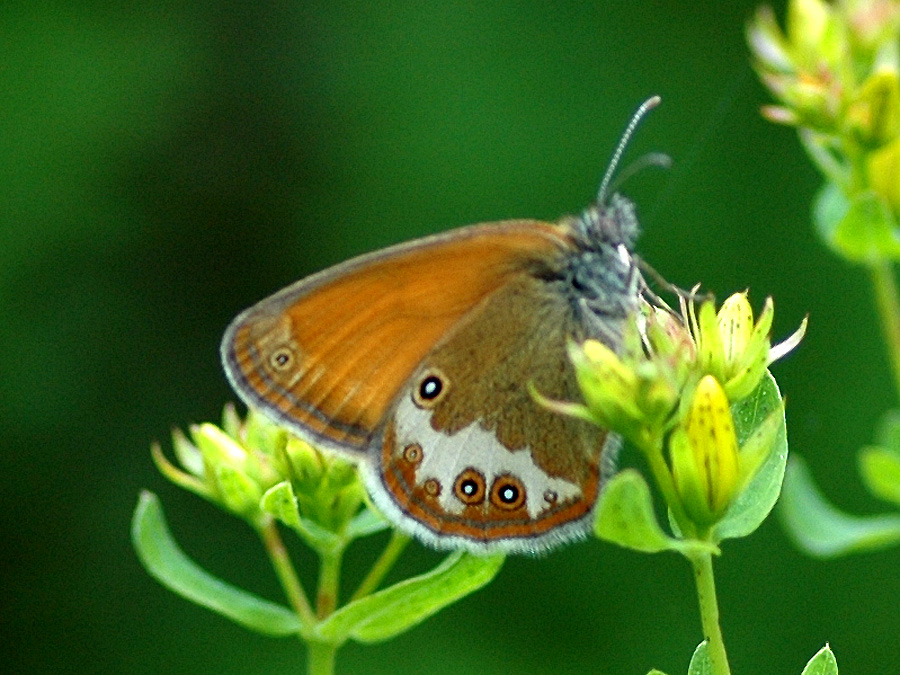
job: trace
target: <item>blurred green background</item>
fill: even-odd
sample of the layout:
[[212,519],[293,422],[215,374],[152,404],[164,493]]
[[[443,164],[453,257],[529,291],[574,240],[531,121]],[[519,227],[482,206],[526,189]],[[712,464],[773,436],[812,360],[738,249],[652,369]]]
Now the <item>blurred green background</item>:
[[[818,183],[792,131],[763,122],[757,110],[767,99],[750,70],[742,29],[756,2],[610,2],[507,0],[480,3],[444,2],[53,2],[6,0],[0,7],[0,465],[2,472],[2,662],[7,673],[300,673],[304,663],[299,643],[256,636],[167,592],[143,572],[128,542],[130,515],[142,487],[159,491],[176,536],[193,557],[226,578],[277,600],[278,586],[252,533],[205,503],[168,485],[153,469],[148,448],[176,425],[215,419],[231,395],[218,364],[219,335],[234,313],[297,278],[360,252],[470,222],[516,217],[556,218],[588,204],[628,117],[645,97],[660,93],[664,104],[644,122],[627,156],[662,150],[675,160],[670,171],[647,170],[629,181],[624,191],[637,201],[645,231],[639,250],[665,277],[685,287],[699,281],[720,296],[749,287],[757,308],[767,294],[776,297],[776,336],[785,336],[809,312],[810,333],[799,351],[774,369],[788,400],[790,448],[807,456],[817,479],[837,504],[860,513],[878,510],[856,479],[855,450],[872,439],[879,414],[895,402],[865,274],[832,258],[813,235],[808,206]],[[591,540],[538,559],[510,559],[495,583],[388,645],[343,648],[337,661],[340,673],[646,673],[651,666],[682,674],[701,633],[688,565],[673,555],[644,556]],[[718,568],[725,637],[736,673],[795,673],[828,640],[844,673],[896,673],[900,551],[815,563],[793,550],[773,517],[752,538],[727,543]],[[432,565],[441,557],[414,544],[394,574],[398,578]],[[347,573],[353,579],[383,542],[379,540],[352,549]],[[298,552],[307,580],[313,561]]]

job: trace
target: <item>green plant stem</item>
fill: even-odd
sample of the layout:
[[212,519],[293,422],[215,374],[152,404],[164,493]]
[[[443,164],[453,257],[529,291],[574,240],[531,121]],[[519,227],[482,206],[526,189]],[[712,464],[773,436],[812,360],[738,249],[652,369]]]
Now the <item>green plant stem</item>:
[[343,553],[343,547],[327,552],[320,552],[320,567],[316,609],[316,615],[320,621],[326,618],[336,610],[339,590],[340,571]]
[[837,158],[828,148],[828,144],[819,133],[801,127],[798,131],[800,140],[810,158],[826,179],[838,185],[845,191],[849,188],[849,182],[853,174]]
[[304,591],[279,533],[274,519],[268,517],[257,529],[284,591],[292,607],[306,627],[312,627],[317,620]]
[[411,539],[395,529],[387,545],[365,578],[352,596],[350,602],[366,596],[374,592],[400,556]]
[[310,641],[308,644],[308,675],[333,675],[335,666],[336,646],[329,643]]
[[712,563],[712,555],[708,553],[698,553],[688,556],[693,569],[697,590],[703,632],[708,644],[708,652],[712,669],[712,675],[730,675],[731,671],[729,665],[719,622],[719,612]]
[[882,328],[887,345],[895,383],[900,398],[900,294],[898,290],[893,268],[890,262],[881,260],[869,267],[875,294],[877,307],[881,320]]

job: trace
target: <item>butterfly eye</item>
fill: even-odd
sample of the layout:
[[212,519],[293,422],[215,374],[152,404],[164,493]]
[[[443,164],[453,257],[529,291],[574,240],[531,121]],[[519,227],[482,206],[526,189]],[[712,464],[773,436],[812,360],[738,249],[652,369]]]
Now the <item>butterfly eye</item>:
[[454,485],[454,493],[458,499],[467,505],[476,505],[482,503],[484,499],[486,490],[485,479],[481,473],[472,468],[466,468],[457,478]]
[[420,379],[418,385],[413,391],[413,400],[416,405],[421,408],[430,408],[437,404],[437,402],[445,396],[448,388],[448,382],[446,377],[441,373],[435,369],[428,369]]
[[511,475],[506,474],[498,477],[494,482],[491,488],[491,503],[498,508],[505,510],[514,510],[519,508],[525,503],[526,495],[525,488],[521,481]]
[[273,352],[269,358],[269,363],[274,370],[281,372],[286,370],[292,367],[294,363],[294,355],[291,349],[287,347],[280,347]]

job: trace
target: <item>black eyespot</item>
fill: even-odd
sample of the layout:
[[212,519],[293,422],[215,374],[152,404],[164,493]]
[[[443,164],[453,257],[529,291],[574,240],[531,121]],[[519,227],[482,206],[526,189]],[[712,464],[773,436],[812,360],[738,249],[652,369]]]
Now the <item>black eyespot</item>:
[[414,403],[421,408],[432,408],[441,399],[446,395],[448,388],[448,381],[444,374],[433,368],[429,368],[421,377],[417,386],[413,389],[412,396]]
[[525,487],[520,480],[511,475],[504,475],[497,478],[492,485],[490,497],[492,505],[504,510],[515,510],[525,505],[526,495]]
[[485,492],[485,480],[483,475],[475,469],[470,467],[464,470],[457,478],[454,484],[454,492],[457,498],[465,504],[470,506],[479,504],[484,500]]
[[430,375],[421,382],[419,389],[419,394],[422,399],[427,401],[436,399],[440,394],[443,388],[443,384],[440,378],[434,375]]

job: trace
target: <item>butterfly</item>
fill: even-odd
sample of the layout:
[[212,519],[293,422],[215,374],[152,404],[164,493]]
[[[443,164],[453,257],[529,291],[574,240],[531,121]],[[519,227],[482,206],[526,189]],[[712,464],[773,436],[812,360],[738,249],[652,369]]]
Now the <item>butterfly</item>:
[[617,350],[624,326],[636,310],[645,285],[633,250],[639,227],[633,203],[619,194],[607,195],[611,177],[637,123],[660,99],[654,96],[638,109],[620,140],[594,203],[579,214],[552,223],[535,220],[509,220],[468,226],[357,257],[296,282],[237,315],[223,337],[221,355],[228,381],[244,402],[311,443],[356,459],[373,502],[394,525],[436,548],[467,550],[476,554],[541,552],[588,532],[592,513],[620,439],[608,430],[548,410],[535,401],[530,386],[551,399],[578,400],[579,392],[566,347],[592,337]]

